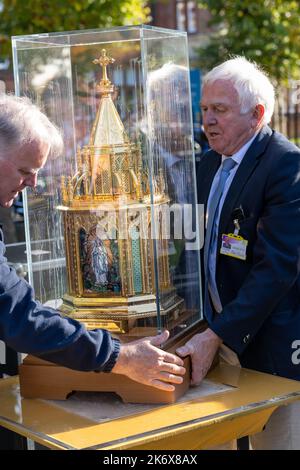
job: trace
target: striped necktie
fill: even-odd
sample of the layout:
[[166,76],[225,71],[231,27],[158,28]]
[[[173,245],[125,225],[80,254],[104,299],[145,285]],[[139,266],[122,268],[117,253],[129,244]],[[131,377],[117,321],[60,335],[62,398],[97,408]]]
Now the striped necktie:
[[204,248],[204,260],[205,278],[204,307],[206,316],[208,317],[213,313],[209,299],[209,292],[210,292],[212,301],[214,305],[220,304],[218,292],[214,292],[214,291],[210,277],[210,272],[208,268],[208,260],[217,237],[216,228],[216,216],[217,218],[219,204],[224,190],[225,184],[231,170],[237,163],[231,158],[227,157],[223,162],[218,184],[210,200],[209,206],[207,211],[208,215],[207,227],[206,232]]
[[214,241],[215,231],[215,226],[216,216],[218,212],[218,208],[224,189],[226,181],[229,175],[231,170],[237,163],[231,158],[227,157],[222,164],[222,168],[220,176],[218,185],[215,191],[210,200],[210,203],[208,209],[208,217],[204,248],[204,261],[205,273],[207,273],[209,251]]

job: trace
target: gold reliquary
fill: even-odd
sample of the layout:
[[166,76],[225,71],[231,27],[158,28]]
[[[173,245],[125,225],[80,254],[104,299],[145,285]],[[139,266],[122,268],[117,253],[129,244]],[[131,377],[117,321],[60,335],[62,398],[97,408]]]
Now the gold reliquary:
[[99,64],[102,68],[102,78],[98,86],[100,101],[88,144],[77,150],[77,172],[67,178],[61,177],[62,207],[65,239],[68,280],[68,292],[63,297],[62,312],[84,323],[90,328],[101,327],[117,333],[124,333],[128,336],[143,336],[156,333],[157,323],[157,288],[160,293],[160,315],[169,328],[180,324],[184,310],[184,299],[177,295],[170,278],[169,257],[169,241],[164,235],[162,215],[170,203],[162,170],[151,181],[151,168],[143,162],[140,143],[130,141],[113,101],[114,86],[107,77],[107,66],[114,62],[103,48],[100,58],[94,60],[94,64]]

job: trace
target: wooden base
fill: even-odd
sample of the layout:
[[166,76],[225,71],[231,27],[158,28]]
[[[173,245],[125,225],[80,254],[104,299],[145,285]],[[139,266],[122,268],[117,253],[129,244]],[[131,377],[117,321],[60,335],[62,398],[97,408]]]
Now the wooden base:
[[119,395],[124,402],[141,403],[173,403],[189,389],[190,379],[190,369],[189,358],[185,359],[185,366],[187,370],[183,383],[175,386],[175,390],[172,392],[163,391],[150,386],[143,385],[130,379],[126,376],[112,373],[85,372],[77,371],[48,362],[32,356],[27,356],[19,369],[21,395],[25,398],[66,399],[73,391],[92,391],[113,392]]
[[[19,367],[20,387],[21,394],[24,398],[67,399],[72,392],[79,391],[88,391],[113,392],[119,395],[124,402],[139,403],[174,403],[186,392],[190,384],[190,361],[189,357],[184,359],[184,364],[187,371],[182,384],[176,385],[174,392],[163,391],[150,386],[143,385],[130,379],[126,376],[112,373],[86,372],[77,371],[52,363],[43,360],[33,356],[27,356],[24,361]],[[184,344],[195,332],[194,328],[179,340],[171,340],[166,350],[172,353],[174,353],[178,347]],[[197,332],[203,330],[206,326],[202,321],[199,327],[198,323]]]
[[32,356],[28,356],[20,367],[20,383],[21,395],[25,398],[59,399],[64,400],[74,391],[90,391],[113,392],[119,395],[124,402],[141,403],[173,403],[186,392],[189,386],[189,371],[187,371],[187,375],[182,384],[176,385],[175,392],[166,392],[153,387],[140,384],[123,375],[110,373],[82,372],[73,370],[48,362],[44,361]]

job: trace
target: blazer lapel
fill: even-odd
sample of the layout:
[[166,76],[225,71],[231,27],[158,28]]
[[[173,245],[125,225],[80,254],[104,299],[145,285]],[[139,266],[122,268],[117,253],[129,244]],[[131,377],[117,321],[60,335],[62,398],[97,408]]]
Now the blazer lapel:
[[[243,159],[231,184],[223,205],[220,217],[219,228],[219,234],[223,234],[228,223],[228,218],[234,209],[236,201],[240,193],[243,189],[247,181],[258,164],[260,158],[264,152],[269,141],[272,135],[272,130],[267,126],[265,126],[258,135],[246,153]],[[217,251],[219,253],[221,241],[219,236]]]

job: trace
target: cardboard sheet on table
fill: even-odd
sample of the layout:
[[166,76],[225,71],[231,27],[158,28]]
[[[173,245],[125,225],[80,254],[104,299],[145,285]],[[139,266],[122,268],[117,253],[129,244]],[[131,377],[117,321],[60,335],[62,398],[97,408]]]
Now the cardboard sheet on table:
[[[59,400],[46,400],[50,403],[62,408],[66,411],[74,413],[99,423],[110,420],[146,412],[150,410],[173,405],[157,404],[145,404],[123,403],[121,399],[114,393],[100,392],[76,392],[67,399],[63,401]],[[208,396],[231,391],[235,389],[234,386],[218,383],[205,379],[199,386],[191,387],[185,395],[179,399],[177,403],[191,401]]]

